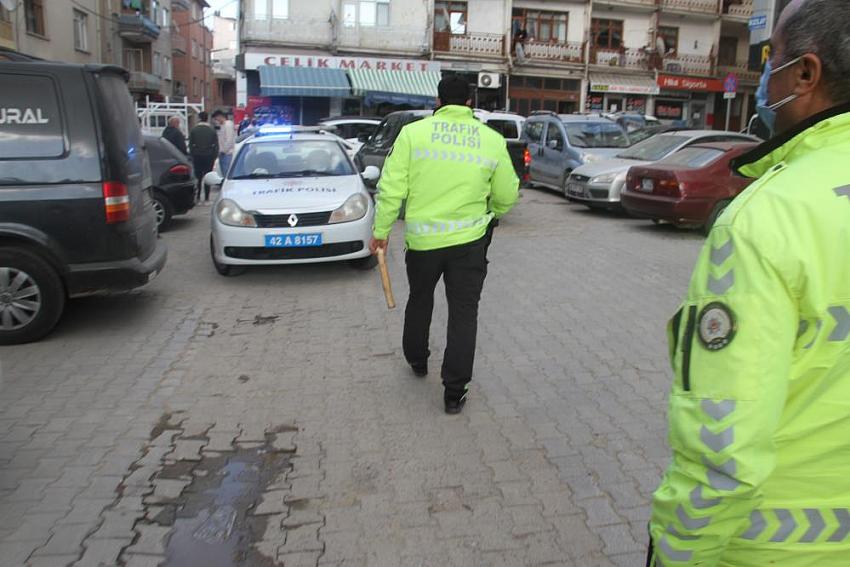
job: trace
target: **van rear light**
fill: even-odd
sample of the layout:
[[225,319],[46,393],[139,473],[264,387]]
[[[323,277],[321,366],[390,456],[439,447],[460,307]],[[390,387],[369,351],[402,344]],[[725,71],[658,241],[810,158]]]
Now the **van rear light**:
[[107,224],[113,224],[129,221],[130,203],[128,190],[126,185],[122,183],[113,181],[107,181],[102,184]]
[[170,173],[175,175],[182,176],[189,176],[191,172],[190,166],[182,164],[178,164],[173,166],[169,170]]
[[527,148],[525,150],[524,148],[523,160],[525,167],[529,167],[531,163],[531,154]]

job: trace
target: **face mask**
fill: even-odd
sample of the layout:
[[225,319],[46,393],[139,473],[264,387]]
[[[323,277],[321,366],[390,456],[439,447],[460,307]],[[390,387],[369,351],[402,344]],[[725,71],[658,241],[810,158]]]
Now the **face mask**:
[[788,68],[801,60],[802,55],[785,63],[776,69],[771,69],[770,59],[766,62],[765,66],[756,95],[756,110],[760,119],[768,129],[771,137],[775,134],[776,110],[798,98],[798,95],[792,94],[773,104],[769,104],[768,95],[768,85],[770,77]]

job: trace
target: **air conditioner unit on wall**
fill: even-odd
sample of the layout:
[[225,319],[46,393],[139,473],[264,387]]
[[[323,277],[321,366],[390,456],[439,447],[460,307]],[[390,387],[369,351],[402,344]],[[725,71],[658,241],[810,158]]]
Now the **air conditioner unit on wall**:
[[499,73],[480,72],[478,75],[478,88],[487,89],[496,89],[500,88],[501,84],[501,77]]

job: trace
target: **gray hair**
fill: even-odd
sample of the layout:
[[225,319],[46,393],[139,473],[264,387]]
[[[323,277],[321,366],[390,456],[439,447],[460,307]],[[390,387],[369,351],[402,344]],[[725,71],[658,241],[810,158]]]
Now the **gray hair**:
[[786,61],[811,53],[818,56],[823,65],[823,81],[828,93],[835,103],[850,102],[850,0],[807,0],[802,3],[798,9],[789,15],[781,30]]
[[178,124],[182,123],[182,117],[178,115],[173,115],[168,118],[168,123],[169,125],[173,122],[177,120]]

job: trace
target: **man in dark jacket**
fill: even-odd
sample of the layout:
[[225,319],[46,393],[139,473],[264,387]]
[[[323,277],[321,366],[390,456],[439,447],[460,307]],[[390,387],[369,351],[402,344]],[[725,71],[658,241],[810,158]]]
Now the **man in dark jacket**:
[[209,187],[204,185],[203,178],[212,169],[219,152],[217,134],[207,121],[209,115],[202,111],[199,115],[200,122],[189,132],[189,147],[197,179],[196,198],[200,201],[201,188],[204,188],[205,201],[209,201]]
[[180,128],[181,124],[181,118],[178,116],[173,116],[169,118],[167,127],[163,131],[161,137],[165,139],[175,146],[180,151],[184,154],[188,154],[187,150],[185,137]]

